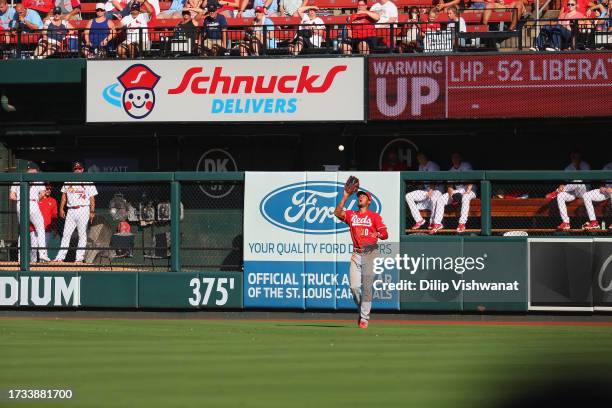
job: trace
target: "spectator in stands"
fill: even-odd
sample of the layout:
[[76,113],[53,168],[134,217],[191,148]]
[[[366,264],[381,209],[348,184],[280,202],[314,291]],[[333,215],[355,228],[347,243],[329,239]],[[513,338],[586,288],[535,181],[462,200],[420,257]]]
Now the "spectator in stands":
[[52,17],[44,23],[43,35],[38,44],[33,54],[35,58],[45,58],[50,56],[61,50],[68,35],[68,30],[72,29],[72,27],[67,20],[62,18],[62,9],[58,7],[55,7],[52,12]]
[[469,5],[469,9],[478,10],[482,10],[486,8],[487,2],[486,0],[471,0]]
[[96,3],[96,17],[88,23],[84,32],[85,47],[84,51],[85,57],[91,57],[100,53],[106,53],[110,42],[113,38],[114,35],[113,24],[110,19],[108,19],[105,13],[105,7],[104,3]]
[[9,6],[6,0],[0,0],[0,30],[10,30],[10,24],[14,17],[15,13],[15,9]]
[[210,5],[208,8],[208,12],[205,17],[203,22],[204,32],[204,36],[202,48],[204,54],[210,56],[216,56],[223,55],[226,49],[227,37],[227,29],[228,25],[226,17],[220,13],[216,6]]
[[[398,38],[397,47],[399,53],[408,53],[415,52],[422,49],[422,41],[420,15],[419,10],[416,6],[412,6],[409,10],[407,24],[401,26],[401,33]],[[434,8],[430,9],[435,12]]]
[[12,20],[9,25],[11,30],[20,30],[26,32],[31,32],[34,30],[38,30],[43,29],[43,24],[42,20],[37,12],[25,8],[23,4],[15,4],[15,13]]
[[246,10],[246,8],[249,4],[251,0],[241,0],[239,11],[237,14],[238,17],[252,17],[256,16],[256,11],[258,8],[262,8],[266,16],[276,16],[278,9],[278,5],[277,0],[253,0],[253,9]]
[[266,47],[274,48],[274,23],[266,15],[266,9],[260,6],[255,9],[255,19],[253,20],[252,27],[245,29],[245,36],[238,46],[239,51],[241,56],[256,55],[260,55],[261,49],[267,39]]
[[139,52],[150,48],[150,44],[148,36],[148,31],[147,27],[150,20],[149,14],[153,9],[151,5],[146,1],[142,1],[147,12],[141,12],[141,2],[134,2],[130,8],[130,14],[121,20],[116,27],[118,29],[126,29],[126,40],[120,44],[117,51],[120,58],[135,58]]
[[400,161],[396,152],[391,150],[387,155],[385,160],[381,166],[381,171],[405,171],[409,169],[405,162]]
[[[149,6],[149,19],[151,20],[156,17],[160,14],[160,7],[159,0],[110,0],[106,2],[107,17],[110,18],[115,17],[120,19],[131,14],[131,6],[136,3],[140,4],[142,10],[145,3]],[[180,13],[175,17],[180,19]]]
[[348,17],[347,22],[349,23],[347,33],[347,39],[343,41],[341,48],[342,54],[351,54],[351,52],[358,52],[365,55],[369,54],[370,50],[378,45],[379,40],[377,37],[375,24],[380,18],[379,14],[371,11],[367,11],[367,4],[365,0],[359,0],[357,6],[357,12]]
[[56,0],[55,4],[55,8],[60,8],[62,13],[62,18],[65,20],[81,20],[81,5],[80,0]]
[[[452,184],[447,187],[447,192],[441,195],[434,203],[432,210],[434,217],[433,224],[431,227],[430,234],[434,234],[438,231],[443,228],[442,222],[446,205],[461,205],[460,216],[458,222],[457,233],[461,233],[465,232],[466,226],[468,219],[471,200],[476,199],[474,185],[470,183],[468,184]],[[449,171],[469,171],[473,169],[470,163],[463,161],[460,153],[453,153],[451,157],[452,165]]]
[[456,25],[458,22],[459,28],[459,32],[466,32],[467,28],[465,20],[461,17],[459,17],[458,10],[455,6],[451,6],[446,9],[448,18],[450,22],[447,25],[447,30],[450,30],[452,32],[456,30]]
[[594,2],[589,3],[589,7],[585,16],[595,19],[593,22],[595,27],[597,31],[609,31],[612,27],[610,19],[609,6],[609,0],[597,0]]
[[[568,230],[571,228],[570,221],[568,216],[566,203],[581,197],[585,194],[588,188],[581,180],[576,180],[570,184],[560,184],[557,189],[546,196],[549,201],[556,198],[562,222],[557,228],[559,230]],[[571,163],[565,168],[565,171],[575,171],[590,170],[591,166],[582,160],[582,152],[578,149],[574,149],[570,154]],[[574,0],[570,0],[572,3]]]
[[485,10],[482,17],[482,24],[487,25],[493,10],[496,9],[506,9],[508,10],[513,9],[511,15],[511,22],[508,28],[510,31],[515,30],[519,20],[525,11],[523,0],[486,0]]
[[450,7],[456,7],[461,5],[462,1],[463,0],[452,0],[448,2],[444,2],[443,0],[434,0],[432,3],[433,6],[435,6],[438,12],[441,12],[448,9]]
[[396,23],[398,20],[398,10],[396,5],[390,0],[379,0],[378,2],[371,6],[370,11],[375,13],[379,15],[378,23],[377,27],[385,27],[390,23]]
[[182,19],[177,25],[175,30],[174,37],[176,39],[182,40],[183,48],[179,51],[186,52],[195,54],[199,53],[198,34],[198,29],[200,13],[197,14],[195,20],[191,14],[191,10],[187,9],[183,9],[181,13]]
[[220,6],[219,13],[220,14],[227,18],[232,18],[238,13],[240,6],[240,0],[218,0],[219,6]]
[[23,0],[22,3],[26,8],[36,11],[40,16],[43,20],[51,17],[51,12],[55,5],[54,0]]
[[301,18],[301,22],[296,37],[289,46],[290,52],[294,55],[298,55],[304,48],[319,48],[325,35],[325,26],[323,20],[317,16],[318,6],[303,6],[298,9],[298,13]]
[[283,16],[292,17],[302,16],[299,11],[302,8],[306,7],[308,0],[279,0],[279,16]]
[[535,47],[531,47],[530,50],[534,51],[539,50],[556,51],[560,51],[565,45],[569,45],[572,37],[571,22],[570,21],[586,17],[575,9],[577,5],[576,0],[568,0],[567,4],[569,11],[565,13],[560,14],[558,20],[558,24],[541,26],[539,34],[535,41]]
[[166,19],[181,18],[182,14],[182,11],[186,4],[187,0],[173,0],[169,8],[161,13],[156,17],[159,19]]

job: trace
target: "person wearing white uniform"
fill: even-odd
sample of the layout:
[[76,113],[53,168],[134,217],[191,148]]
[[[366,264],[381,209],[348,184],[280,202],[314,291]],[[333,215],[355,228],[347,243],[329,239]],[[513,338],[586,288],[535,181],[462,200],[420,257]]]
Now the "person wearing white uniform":
[[[575,180],[572,184],[562,184],[554,191],[545,197],[549,200],[556,198],[559,211],[562,221],[557,228],[558,230],[565,231],[571,229],[570,220],[567,211],[567,205],[566,203],[582,197],[587,191],[587,186],[579,180]],[[570,154],[571,163],[565,168],[565,171],[591,170],[591,166],[586,162],[582,161],[582,156],[580,151],[572,151]]]
[[[89,222],[93,220],[95,213],[95,197],[97,194],[97,188],[91,183],[66,183],[61,187],[62,196],[59,211],[60,217],[65,219],[64,229],[62,234],[61,249],[55,259],[58,262],[63,262],[66,257],[71,238],[76,227],[78,234],[78,248],[76,252],[75,262],[84,262],[85,249],[87,242],[87,226]],[[85,170],[80,162],[75,162],[72,170],[76,173],[81,173]],[[63,212],[66,204],[68,208],[67,212]]]
[[397,23],[398,19],[398,10],[396,5],[390,0],[378,0],[380,1],[371,6],[370,11],[378,14],[380,17],[377,22],[377,27],[386,27],[390,23]]
[[[38,201],[45,196],[46,188],[43,183],[31,183],[29,193],[29,218],[31,223],[35,229],[34,233],[30,234],[31,242],[31,259],[41,262],[49,262],[46,246],[46,242],[44,220],[38,204]],[[10,190],[9,197],[11,201],[16,201],[16,205],[17,219],[20,220],[20,189],[19,185],[13,185]],[[39,169],[36,163],[28,162],[26,173],[37,173]],[[18,248],[20,245],[20,236],[18,242]],[[39,248],[38,250],[34,248]]]
[[[612,180],[607,180],[605,185],[599,188],[591,190],[586,193],[582,196],[589,219],[590,220],[583,225],[583,229],[588,230],[600,229],[601,227],[597,221],[595,211],[593,206],[593,202],[600,202],[609,199],[612,206]],[[602,170],[612,170],[612,161],[603,167]],[[611,225],[610,229],[612,229]]]
[[[427,209],[431,212],[429,223],[431,227],[433,224],[433,207],[434,203],[442,194],[438,186],[424,184],[422,188],[410,192],[406,194],[405,198],[415,223],[411,229],[416,230],[420,229],[425,222],[420,213],[420,210]],[[425,153],[419,152],[416,156],[416,158],[419,163],[418,171],[423,172],[440,170],[439,165],[428,159]]]
[[[433,225],[429,234],[434,234],[443,228],[442,221],[444,214],[445,206],[452,203],[455,196],[460,194],[461,204],[461,208],[460,217],[458,223],[457,232],[461,233],[465,232],[465,228],[468,218],[471,200],[476,198],[473,184],[456,184],[458,185],[448,187],[447,192],[443,194],[435,201],[433,210],[434,215]],[[451,157],[452,165],[449,171],[469,171],[473,169],[470,163],[462,161],[460,153],[453,153]]]

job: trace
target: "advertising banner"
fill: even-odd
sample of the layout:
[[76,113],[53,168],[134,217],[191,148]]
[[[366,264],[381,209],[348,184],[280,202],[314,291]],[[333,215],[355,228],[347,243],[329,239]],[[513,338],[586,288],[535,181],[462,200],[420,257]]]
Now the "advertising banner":
[[347,58],[233,59],[217,60],[213,59],[118,61],[87,61],[87,122],[177,122],[322,121],[364,121],[364,59],[360,57]]
[[92,307],[115,308],[171,308],[176,309],[223,308],[242,309],[242,273],[230,272],[195,272],[191,273],[129,272],[75,272],[71,273],[49,272],[13,273],[0,273],[0,307],[72,307],[85,308]]
[[[584,117],[609,116],[612,96],[612,52],[593,53],[468,55],[391,57],[368,57],[369,120],[385,120],[487,118]],[[588,100],[589,104],[577,104],[576,100]]]
[[[355,308],[349,286],[349,262],[353,248],[348,226],[334,216],[334,210],[343,193],[344,182],[351,174],[360,178],[360,189],[370,192],[372,196],[371,210],[380,214],[389,231],[388,241],[382,241],[381,249],[399,241],[399,208],[402,204],[399,189],[399,172],[358,172],[354,173],[338,172],[247,172],[245,176],[244,245],[244,306],[252,308],[302,308],[349,309]],[[375,291],[373,308],[399,309],[399,294],[386,291]],[[346,209],[357,210],[357,195],[351,195],[345,205]],[[397,280],[397,276],[392,272],[377,277],[382,280]]]

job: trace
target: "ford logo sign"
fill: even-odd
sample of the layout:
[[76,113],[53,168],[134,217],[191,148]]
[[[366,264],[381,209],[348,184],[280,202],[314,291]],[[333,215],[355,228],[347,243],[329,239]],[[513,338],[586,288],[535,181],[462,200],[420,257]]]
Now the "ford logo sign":
[[[260,203],[260,212],[267,221],[280,228],[295,232],[310,234],[334,234],[348,231],[348,226],[334,216],[335,207],[343,195],[344,184],[336,182],[320,181],[307,181],[283,186],[267,194]],[[351,195],[345,205],[346,210],[358,211],[357,195]],[[373,193],[369,209],[380,214],[382,207],[380,201]],[[370,191],[361,187],[359,190]]]

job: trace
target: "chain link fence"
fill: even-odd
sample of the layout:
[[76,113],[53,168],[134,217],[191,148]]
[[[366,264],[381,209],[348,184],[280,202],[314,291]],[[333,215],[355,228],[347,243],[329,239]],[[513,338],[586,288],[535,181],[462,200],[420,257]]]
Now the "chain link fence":
[[181,182],[181,196],[183,211],[181,225],[181,241],[180,245],[182,269],[196,271],[242,271],[242,260],[244,183],[240,181],[201,181],[199,182]]
[[567,181],[559,180],[558,182],[518,181],[500,181],[492,183],[491,216],[493,234],[507,234],[550,235],[562,233],[575,235],[608,233],[612,214],[610,192],[612,185],[599,181]]
[[480,181],[476,180],[460,180],[446,182],[442,181],[416,181],[406,180],[404,202],[406,206],[406,234],[431,234],[480,233],[481,227],[481,212],[479,196],[478,192]]

